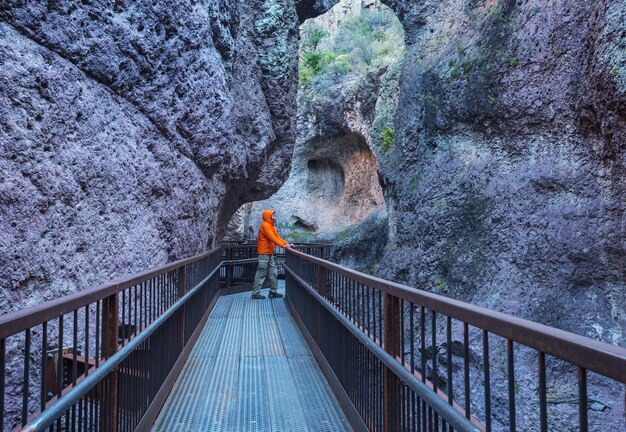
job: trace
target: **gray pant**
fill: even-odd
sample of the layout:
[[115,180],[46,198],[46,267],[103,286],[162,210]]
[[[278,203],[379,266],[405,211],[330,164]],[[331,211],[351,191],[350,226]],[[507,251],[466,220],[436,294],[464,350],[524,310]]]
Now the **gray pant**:
[[269,276],[270,288],[270,292],[277,292],[278,285],[277,276],[278,272],[274,256],[272,255],[258,255],[258,265],[253,284],[253,295],[260,293],[263,283],[267,276]]

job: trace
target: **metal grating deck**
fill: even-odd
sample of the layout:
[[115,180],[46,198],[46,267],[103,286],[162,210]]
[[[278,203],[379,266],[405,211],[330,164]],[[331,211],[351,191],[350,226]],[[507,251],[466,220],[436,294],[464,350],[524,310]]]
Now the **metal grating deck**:
[[219,299],[153,427],[153,431],[226,431],[231,432],[260,431],[351,431],[349,424],[288,309],[284,299],[250,300],[250,293],[223,296]]

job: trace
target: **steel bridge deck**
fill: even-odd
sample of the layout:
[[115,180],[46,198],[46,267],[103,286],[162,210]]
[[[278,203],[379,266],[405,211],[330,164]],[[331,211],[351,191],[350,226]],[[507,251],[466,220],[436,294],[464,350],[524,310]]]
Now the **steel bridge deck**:
[[153,427],[153,431],[351,431],[350,426],[295,322],[284,299],[250,300],[250,292],[220,297]]

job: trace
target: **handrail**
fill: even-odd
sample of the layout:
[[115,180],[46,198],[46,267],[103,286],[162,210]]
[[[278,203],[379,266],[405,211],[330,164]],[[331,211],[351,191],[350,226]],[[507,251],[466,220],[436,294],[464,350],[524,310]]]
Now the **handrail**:
[[33,432],[43,432],[75,404],[78,400],[84,396],[103,379],[110,373],[125,359],[132,353],[152,334],[190,299],[204,285],[219,271],[220,265],[218,265],[198,284],[182,297],[173,305],[133,338],[123,347],[109,358],[98,368],[70,390],[52,406],[44,411],[24,427],[22,431]]
[[480,428],[473,424],[451,405],[438,396],[424,383],[418,380],[416,376],[399,363],[395,358],[386,352],[351,321],[334,307],[321,295],[312,288],[290,268],[286,267],[289,274],[321,304],[345,327],[355,336],[358,341],[362,344],[371,352],[388,368],[395,374],[423,400],[431,407],[441,414],[442,416],[454,430],[466,432],[480,432]]
[[206,257],[219,250],[221,248],[214,248],[209,251],[186,258],[143,272],[123,277],[111,282],[89,289],[81,291],[36,305],[2,315],[0,315],[0,339],[6,338],[46,321],[51,320],[76,309],[87,305],[145,281]]
[[290,249],[289,253],[315,263],[325,268],[347,276],[358,282],[379,290],[384,293],[424,306],[429,309],[509,339],[602,375],[626,383],[626,348],[617,346],[527,320],[466,303],[442,296],[365,274],[331,262]]

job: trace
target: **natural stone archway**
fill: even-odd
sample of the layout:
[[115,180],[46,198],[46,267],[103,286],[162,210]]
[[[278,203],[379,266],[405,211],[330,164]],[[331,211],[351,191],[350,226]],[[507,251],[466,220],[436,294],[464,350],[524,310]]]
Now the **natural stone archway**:
[[385,218],[384,192],[379,179],[379,161],[386,159],[394,134],[393,122],[403,47],[402,26],[391,10],[377,0],[341,0],[325,14],[301,24],[300,69],[300,82],[298,94],[298,137],[294,151],[289,179],[277,193],[269,199],[254,203],[245,213],[246,237],[254,237],[262,209],[272,208],[277,211],[280,227],[291,240],[308,240],[314,237],[332,239],[341,231],[360,223],[374,213],[379,221]]
[[312,234],[333,233],[359,222],[378,209],[384,212],[384,199],[377,172],[378,166],[376,158],[367,145],[364,138],[357,133],[349,132],[339,137],[303,143],[296,148],[289,179],[277,193],[267,200],[252,204],[247,211],[246,224],[249,234],[253,233],[260,220],[260,212],[266,208],[276,209],[280,228],[286,236],[295,236],[298,241]]

